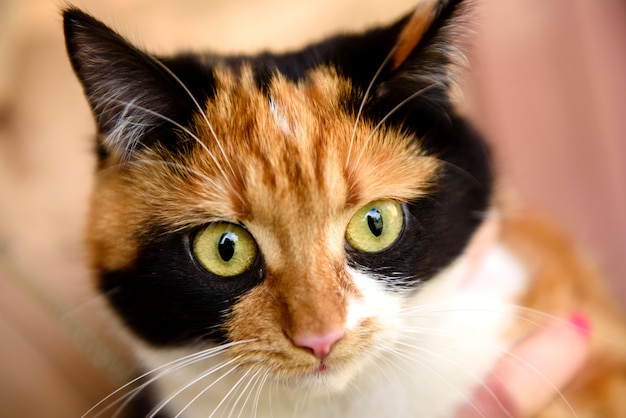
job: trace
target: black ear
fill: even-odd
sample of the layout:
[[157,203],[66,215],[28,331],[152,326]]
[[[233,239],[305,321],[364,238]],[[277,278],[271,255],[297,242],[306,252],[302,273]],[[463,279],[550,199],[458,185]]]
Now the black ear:
[[139,50],[101,22],[77,9],[71,8],[64,11],[64,28],[67,50],[74,70],[82,84],[98,125],[100,141],[99,146],[101,157],[105,158],[112,155],[122,159],[129,159],[138,145],[149,145],[155,141],[166,141],[173,137],[172,132],[180,131],[204,105],[207,98],[213,95],[212,72],[189,57],[180,57],[169,59],[161,59]]
[[421,111],[430,117],[445,115],[450,111],[451,95],[455,91],[462,71],[465,67],[464,43],[468,30],[466,22],[470,9],[468,0],[422,0],[414,12],[389,28],[395,35],[395,43],[387,57],[387,62],[375,89],[376,97],[391,104],[399,105],[404,102],[408,108],[414,107],[411,112]]
[[471,9],[472,0],[420,0],[414,11],[391,25],[375,29],[360,35],[341,36],[318,45],[313,52],[325,58],[323,60],[334,65],[340,73],[351,80],[360,93],[354,97],[363,96],[363,92],[368,91],[366,102],[359,100],[356,107],[363,103],[373,110],[378,109],[382,112],[381,117],[403,102],[394,115],[399,113],[422,114],[426,119],[446,115],[450,110],[451,93],[465,65],[464,44],[468,30],[466,22]]

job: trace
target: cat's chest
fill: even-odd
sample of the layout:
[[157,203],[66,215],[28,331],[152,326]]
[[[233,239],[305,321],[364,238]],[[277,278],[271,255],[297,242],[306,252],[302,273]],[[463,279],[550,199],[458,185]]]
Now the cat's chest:
[[[259,417],[379,417],[383,416],[406,417],[447,417],[464,400],[468,399],[498,358],[506,351],[509,345],[504,335],[517,315],[512,304],[527,284],[527,272],[510,251],[497,244],[488,251],[480,264],[471,269],[467,259],[462,258],[407,299],[406,296],[384,302],[400,304],[390,309],[393,313],[389,327],[380,338],[377,354],[360,364],[357,372],[341,391],[315,392],[275,383],[267,373],[238,366],[236,361],[220,355],[198,362],[179,363],[177,370],[162,369],[153,376],[159,376],[154,383],[161,399],[170,413],[188,417],[224,416]],[[142,349],[140,354],[148,368],[154,368],[190,353],[168,352]]]

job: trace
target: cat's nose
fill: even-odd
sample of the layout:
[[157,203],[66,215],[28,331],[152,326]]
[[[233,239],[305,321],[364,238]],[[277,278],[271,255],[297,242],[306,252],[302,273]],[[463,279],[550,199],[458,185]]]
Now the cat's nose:
[[293,343],[297,346],[309,350],[313,355],[321,360],[325,359],[331,352],[334,344],[342,338],[345,334],[343,330],[335,331],[319,335],[310,335],[306,334],[293,337]]

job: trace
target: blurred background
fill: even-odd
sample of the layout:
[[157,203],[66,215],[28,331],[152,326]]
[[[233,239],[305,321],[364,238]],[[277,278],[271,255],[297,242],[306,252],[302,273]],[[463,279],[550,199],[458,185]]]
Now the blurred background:
[[[94,162],[92,153],[93,123],[85,100],[65,56],[59,10],[65,3],[54,0],[0,0],[0,417],[77,417],[117,386],[129,368],[129,357],[99,309],[103,301],[92,290],[81,242]],[[472,117],[495,147],[497,167],[525,205],[545,211],[564,225],[606,272],[611,288],[621,303],[626,304],[626,8],[624,0],[479,0],[471,58],[472,68],[467,84]],[[165,53],[181,48],[239,52],[269,48],[281,51],[338,31],[355,30],[390,21],[413,8],[414,0],[322,0],[294,2],[283,0],[106,0],[79,0],[72,3],[88,11],[151,51]]]

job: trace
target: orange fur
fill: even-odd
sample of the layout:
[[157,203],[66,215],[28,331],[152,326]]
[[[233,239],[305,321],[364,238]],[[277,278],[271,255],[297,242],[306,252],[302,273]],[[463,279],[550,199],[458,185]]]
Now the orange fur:
[[398,42],[392,58],[392,68],[396,69],[403,63],[421,40],[426,32],[431,26],[432,22],[436,15],[436,10],[440,1],[434,0],[420,2],[410,20],[399,35]]
[[[590,316],[592,328],[591,355],[585,368],[563,393],[579,417],[617,417],[626,416],[626,405],[623,401],[623,396],[626,392],[626,344],[626,325],[623,315],[609,294],[597,270],[563,233],[552,224],[536,214],[532,213],[503,219],[503,241],[518,254],[531,272],[532,280],[528,291],[520,300],[521,305],[548,315],[565,316],[572,312],[581,311]],[[561,399],[556,400],[538,416],[547,418],[570,417],[572,412]],[[521,335],[543,319],[530,313],[518,325],[517,332]]]
[[122,268],[129,265],[135,260],[137,247],[136,237],[142,226],[142,219],[132,215],[138,212],[128,205],[134,200],[125,198],[125,187],[122,180],[115,175],[105,171],[97,178],[94,193],[92,197],[91,220],[88,224],[87,237],[94,267],[102,268],[110,271]]

